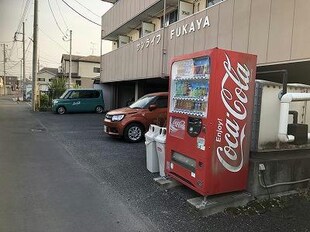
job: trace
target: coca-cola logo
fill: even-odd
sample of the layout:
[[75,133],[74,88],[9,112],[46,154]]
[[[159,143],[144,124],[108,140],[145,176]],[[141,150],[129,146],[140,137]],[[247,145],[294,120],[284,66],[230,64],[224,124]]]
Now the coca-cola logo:
[[170,128],[171,131],[175,132],[179,130],[183,130],[184,132],[185,128],[185,121],[181,119],[175,118],[174,118],[171,123]]
[[224,122],[223,129],[227,129],[225,132],[218,132],[216,140],[218,142],[224,141],[216,150],[218,159],[226,169],[232,172],[238,172],[243,167],[244,145],[246,123],[245,121],[248,115],[247,110],[248,97],[247,93],[249,90],[249,86],[251,73],[246,65],[238,63],[236,69],[232,67],[231,62],[227,54],[225,53],[226,59],[223,63],[226,72],[222,80],[221,87],[221,99],[226,109],[225,120],[219,119],[220,123]]

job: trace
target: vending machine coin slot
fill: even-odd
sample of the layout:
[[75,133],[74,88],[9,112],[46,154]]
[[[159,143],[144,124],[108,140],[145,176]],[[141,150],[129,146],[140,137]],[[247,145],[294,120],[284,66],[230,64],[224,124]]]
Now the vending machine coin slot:
[[187,130],[188,134],[192,137],[196,137],[200,134],[202,127],[202,120],[200,118],[196,118],[190,117],[189,116],[187,126]]

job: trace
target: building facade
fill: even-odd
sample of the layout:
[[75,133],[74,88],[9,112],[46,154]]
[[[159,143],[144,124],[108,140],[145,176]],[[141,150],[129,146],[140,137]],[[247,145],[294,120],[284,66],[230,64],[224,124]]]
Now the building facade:
[[[4,81],[4,77],[2,76],[0,76],[0,95],[4,95],[4,93],[7,94],[11,94],[19,88],[19,81],[17,76],[5,76],[5,83]],[[7,86],[4,86],[4,82],[5,84]],[[5,91],[4,89],[5,87]]]
[[58,70],[57,68],[53,68],[43,67],[37,74],[37,81],[38,89],[41,91],[48,91],[49,85],[53,79],[57,78],[58,76]]
[[[100,72],[100,57],[98,56],[80,56],[72,55],[71,61],[72,59],[71,69],[72,85],[75,85],[80,86],[83,88],[89,88],[93,87],[94,78],[98,76]],[[62,55],[61,64],[61,68],[60,76],[62,76],[68,78],[69,76],[69,69],[70,61],[69,63],[70,58],[68,54],[64,54]]]
[[[110,89],[114,107],[123,105],[125,98],[132,96],[138,97],[148,92],[168,89],[167,77],[169,76],[169,62],[173,57],[216,47],[248,53],[256,54],[258,58],[258,71],[268,71],[282,69],[288,70],[289,82],[296,82],[310,84],[306,74],[310,69],[310,21],[310,1],[306,0],[175,0],[120,0],[111,2],[115,5],[102,17],[102,39],[113,41],[113,51],[101,57],[101,82]],[[256,77],[276,81],[281,81],[281,76],[275,74],[271,75],[264,74]]]

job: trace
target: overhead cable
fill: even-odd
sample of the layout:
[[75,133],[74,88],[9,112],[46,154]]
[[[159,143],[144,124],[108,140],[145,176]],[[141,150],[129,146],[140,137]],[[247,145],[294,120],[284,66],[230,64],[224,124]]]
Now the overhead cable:
[[67,22],[66,24],[66,20],[65,20],[60,8],[58,2],[58,0],[56,0],[56,2],[59,12],[61,16],[61,18],[62,18],[67,30],[69,30],[68,27]]
[[89,19],[77,11],[72,7],[64,0],[61,1],[66,4],[69,8],[82,17],[92,23],[97,25],[101,27],[101,25]]
[[95,13],[91,10],[79,2],[80,1],[74,0],[76,2],[81,6],[90,12],[94,15],[100,18],[102,17],[100,16],[99,15]]
[[[29,6],[32,1],[33,0],[27,0],[26,4],[25,4],[23,12],[18,25],[16,32],[19,32],[23,22],[25,21],[25,18],[27,18],[27,15],[29,11]],[[10,59],[13,53],[14,47],[15,49],[16,40],[14,40],[12,46],[11,45],[9,56],[8,54],[8,59]]]
[[58,28],[63,35],[63,36],[67,36],[65,34],[59,25],[56,18],[51,6],[50,1],[51,0],[48,0],[48,4],[53,17],[56,24]]
[[52,38],[45,32],[39,27],[39,30],[52,41],[65,51],[68,53],[67,49],[66,49],[55,40]]

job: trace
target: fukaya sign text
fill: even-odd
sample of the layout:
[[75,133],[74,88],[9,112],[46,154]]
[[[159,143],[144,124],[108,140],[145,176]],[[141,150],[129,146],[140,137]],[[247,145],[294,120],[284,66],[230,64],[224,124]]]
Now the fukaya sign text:
[[[210,27],[210,23],[208,15],[199,19],[197,19],[191,22],[170,30],[170,39],[176,38],[198,31],[207,27]],[[153,46],[157,44],[161,41],[161,34],[156,34],[151,37],[152,38],[141,39],[139,43],[137,45],[137,51],[140,51],[151,46]]]

